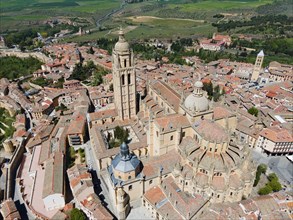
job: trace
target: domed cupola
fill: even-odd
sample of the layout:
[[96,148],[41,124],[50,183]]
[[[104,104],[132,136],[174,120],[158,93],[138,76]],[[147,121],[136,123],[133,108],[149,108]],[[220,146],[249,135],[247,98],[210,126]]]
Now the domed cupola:
[[131,179],[135,179],[140,172],[141,172],[142,166],[141,162],[137,157],[135,154],[129,152],[129,147],[124,141],[120,146],[120,153],[116,155],[111,164],[113,169],[114,177],[118,180],[122,181],[126,181]]
[[124,160],[129,160],[130,158],[129,149],[128,145],[124,142],[120,145],[120,149],[121,159]]
[[193,93],[191,94],[185,99],[184,103],[185,109],[186,107],[189,111],[198,112],[207,111],[209,108],[209,101],[203,94],[203,89],[202,91],[203,85],[204,84],[200,81],[197,81],[194,85],[195,88],[194,89]]
[[120,29],[119,32],[119,39],[117,43],[116,43],[114,48],[117,53],[129,52],[130,48],[129,43],[125,40],[124,35],[124,33],[122,29]]

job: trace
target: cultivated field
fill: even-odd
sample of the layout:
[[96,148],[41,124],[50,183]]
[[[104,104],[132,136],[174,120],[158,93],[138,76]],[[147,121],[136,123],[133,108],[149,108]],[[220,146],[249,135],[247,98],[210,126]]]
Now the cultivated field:
[[129,28],[127,38],[149,38],[158,37],[162,38],[185,37],[193,35],[200,36],[204,35],[207,36],[216,30],[211,24],[219,21],[221,19],[213,17],[218,14],[224,14],[226,19],[243,19],[257,15],[256,11],[258,6],[274,2],[271,0],[227,0],[229,1],[216,0],[151,0],[138,3],[127,4],[124,9],[102,23],[102,29],[98,30],[95,26],[95,21],[114,10],[120,7],[122,0],[29,0],[0,0],[0,5],[1,9],[0,14],[1,18],[0,23],[0,34],[8,31],[41,25],[45,20],[63,17],[68,18],[85,18],[88,22],[86,29],[91,29],[92,35],[77,37],[69,40],[84,41],[89,41],[94,40],[99,37],[113,37],[115,31],[120,26]]
[[78,1],[72,0],[6,0],[0,0],[0,18],[1,16],[0,25],[0,34],[8,29],[13,29],[15,30],[24,28],[32,25],[36,26],[42,23],[44,20],[59,17],[72,17],[70,18],[78,17],[82,18],[91,19],[93,23],[97,19],[117,8],[120,6],[121,2],[120,0],[88,0],[84,1],[82,0]]

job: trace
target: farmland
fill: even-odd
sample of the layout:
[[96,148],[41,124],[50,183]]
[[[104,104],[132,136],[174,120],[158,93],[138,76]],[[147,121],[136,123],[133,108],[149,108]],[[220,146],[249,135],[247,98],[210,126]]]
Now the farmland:
[[[85,1],[79,0],[0,0],[1,8],[0,14],[1,18],[0,24],[0,34],[4,34],[10,31],[14,31],[31,27],[36,27],[43,25],[44,21],[57,18],[65,18],[72,21],[79,20],[85,20],[83,27],[91,30],[91,34],[84,36],[76,36],[64,41],[91,41],[101,37],[114,37],[113,33],[120,26],[128,29],[127,38],[151,38],[155,37],[164,38],[194,36],[207,36],[217,30],[212,24],[222,21],[237,20],[244,20],[257,15],[261,11],[265,11],[261,7],[268,5],[268,8],[277,8],[269,5],[274,0],[231,0],[227,1],[213,0],[177,0],[159,1],[153,0],[130,4],[126,5],[123,10],[115,14],[103,22],[100,28],[95,27],[95,22],[100,18],[114,10],[119,8],[122,2],[121,0],[87,0]],[[223,14],[225,18],[218,18],[214,16],[219,14]]]
[[57,17],[86,18],[94,24],[94,20],[113,10],[114,9],[119,7],[121,3],[120,0],[112,0],[108,1],[104,0],[89,0],[85,1],[63,0],[16,0],[12,1],[8,0],[1,0],[0,5],[1,9],[0,13],[1,19],[0,32],[4,32],[9,29],[13,28],[14,30],[24,28],[32,25],[36,26],[42,24],[43,21],[47,19],[53,19]]

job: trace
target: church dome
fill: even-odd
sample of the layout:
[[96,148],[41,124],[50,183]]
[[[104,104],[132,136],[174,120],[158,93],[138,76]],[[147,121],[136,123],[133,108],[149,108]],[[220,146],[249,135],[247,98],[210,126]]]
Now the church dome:
[[195,111],[200,112],[205,111],[209,109],[209,100],[204,96],[203,95],[203,90],[202,92],[203,83],[200,81],[198,81],[194,84],[195,88],[192,94],[191,94],[186,98],[184,102],[184,106],[189,110],[191,111]]
[[115,47],[115,51],[120,52],[126,52],[130,50],[130,48],[129,43],[125,40],[124,35],[124,31],[123,33],[122,29],[120,29],[119,34],[119,39],[117,43],[116,42],[114,49]]
[[141,171],[138,169],[141,165],[141,163],[140,161],[135,154],[129,152],[129,148],[127,144],[124,142],[123,142],[120,147],[120,153],[116,155],[112,162],[112,165],[114,169],[120,172],[126,173],[134,171]]

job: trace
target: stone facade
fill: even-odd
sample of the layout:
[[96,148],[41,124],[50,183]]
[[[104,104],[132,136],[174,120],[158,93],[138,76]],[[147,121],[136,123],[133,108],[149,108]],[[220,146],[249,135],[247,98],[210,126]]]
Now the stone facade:
[[136,98],[136,78],[133,53],[130,49],[129,45],[124,38],[124,34],[122,30],[120,30],[119,35],[119,40],[116,44],[113,50],[113,77],[114,97],[115,105],[117,109],[119,116],[121,120],[133,118],[136,116],[137,109]]
[[264,57],[264,55],[263,51],[260,51],[257,56],[253,71],[251,78],[252,83],[253,82],[257,81],[258,78],[261,70]]
[[[122,31],[119,32],[120,38],[113,51],[113,76],[115,109],[91,113],[89,117],[90,136],[92,144],[98,146],[96,150],[100,154],[95,154],[101,174],[102,182],[107,190],[107,194],[112,200],[114,211],[119,219],[125,219],[129,213],[130,207],[133,202],[142,198],[143,206],[152,207],[154,217],[161,219],[168,218],[163,209],[154,210],[156,206],[153,199],[144,195],[150,190],[156,191],[155,187],[160,187],[161,193],[169,203],[171,209],[177,210],[179,206],[170,193],[166,192],[162,183],[167,180],[178,186],[174,196],[188,197],[201,198],[204,204],[240,201],[244,197],[249,197],[252,190],[256,167],[251,158],[248,142],[242,140],[236,132],[237,120],[235,112],[220,104],[215,105],[207,99],[206,94],[202,89],[203,85],[200,79],[194,84],[194,92],[186,96],[178,93],[164,81],[160,80],[146,81],[147,95],[140,100],[139,112],[136,112],[135,85],[135,73],[133,63],[133,55],[128,44],[125,40]],[[134,141],[120,147],[120,152],[116,149],[109,149],[105,134],[117,125],[132,128],[138,138]],[[188,219],[197,218],[204,210],[202,205],[192,212],[179,212],[180,218]]]

